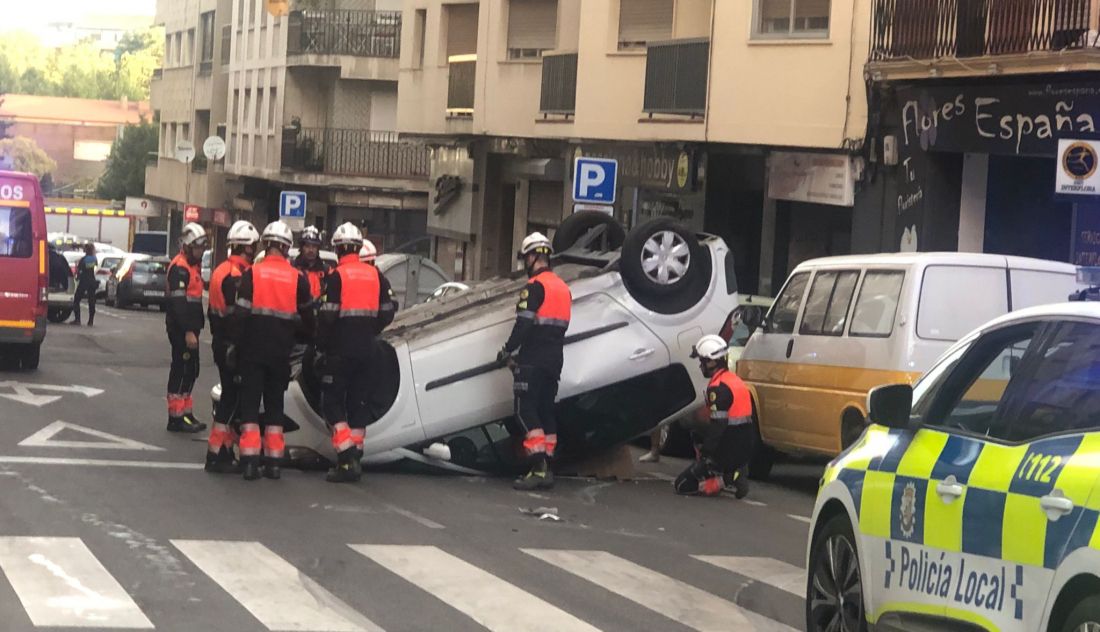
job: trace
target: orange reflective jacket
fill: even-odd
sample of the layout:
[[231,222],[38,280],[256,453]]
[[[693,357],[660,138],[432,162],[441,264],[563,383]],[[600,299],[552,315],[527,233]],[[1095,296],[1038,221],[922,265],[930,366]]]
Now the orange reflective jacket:
[[545,292],[544,300],[535,315],[535,324],[540,325],[556,326],[567,329],[571,318],[571,306],[572,300],[571,293],[566,283],[551,270],[545,270],[531,279],[541,284]]
[[722,385],[726,386],[732,394],[734,403],[726,410],[717,410],[712,406],[710,415],[711,421],[726,421],[730,425],[738,425],[752,422],[752,404],[750,392],[741,379],[733,372],[724,369],[713,375],[707,390]]
[[277,256],[268,256],[261,262],[252,267],[253,287],[253,295],[251,303],[251,314],[262,315],[288,320],[298,319],[297,291],[300,272],[289,263],[285,258]]
[[169,265],[168,272],[166,276],[170,277],[172,268],[178,266],[187,269],[189,274],[188,286],[182,289],[178,288],[168,288],[169,297],[186,297],[188,303],[202,303],[204,286],[201,274],[201,268],[197,265],[190,264],[184,254],[181,253],[176,255]]
[[223,290],[224,280],[228,277],[241,277],[244,271],[248,269],[250,264],[245,258],[237,255],[232,255],[215,269],[211,276],[209,295],[209,310],[210,314],[222,317],[229,315],[233,306],[227,305]]
[[340,277],[341,290],[339,314],[341,318],[352,317],[377,317],[380,309],[380,287],[379,272],[375,266],[359,261],[358,254],[349,254],[341,258],[337,271]]

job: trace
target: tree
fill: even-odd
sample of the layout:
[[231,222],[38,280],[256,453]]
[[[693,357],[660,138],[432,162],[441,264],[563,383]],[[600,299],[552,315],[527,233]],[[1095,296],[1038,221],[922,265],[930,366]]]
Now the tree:
[[11,170],[32,173],[40,178],[53,171],[57,166],[56,162],[30,138],[19,136],[13,138],[0,139],[0,161],[10,165]]
[[121,200],[129,196],[143,196],[145,189],[145,164],[148,154],[157,150],[158,142],[158,127],[152,122],[143,122],[139,124],[126,126],[119,138],[114,141],[107,161],[106,170],[99,180],[96,195],[102,199]]

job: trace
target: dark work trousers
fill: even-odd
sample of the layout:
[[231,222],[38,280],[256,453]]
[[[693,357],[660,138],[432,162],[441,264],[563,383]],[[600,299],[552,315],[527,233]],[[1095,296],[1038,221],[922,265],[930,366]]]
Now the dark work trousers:
[[363,429],[374,421],[369,408],[371,382],[370,371],[372,360],[368,357],[345,357],[330,353],[326,358],[326,374],[323,378],[323,410],[326,420],[331,426],[345,421],[352,429]]
[[199,374],[199,349],[189,349],[186,345],[185,331],[174,328],[168,328],[168,336],[171,347],[171,363],[167,391],[169,395],[187,396],[191,394],[195,382]]
[[236,368],[232,368],[228,365],[227,356],[229,345],[223,341],[215,340],[212,344],[213,357],[218,370],[221,389],[221,396],[214,412],[214,421],[223,424],[230,424],[235,418],[238,412],[241,381],[240,375]]
[[525,432],[541,429],[545,435],[557,435],[557,422],[554,408],[559,384],[559,376],[539,367],[521,365],[514,370],[515,411],[517,419]]
[[680,474],[673,484],[677,492],[683,494],[699,493],[699,486],[706,479],[714,477],[731,477],[733,473],[747,466],[752,457],[757,436],[752,423],[733,426],[727,426],[723,429],[713,430],[696,433],[696,440],[703,440],[699,458]]
[[73,300],[73,308],[74,322],[79,323],[81,320],[81,309],[80,304],[83,299],[87,297],[89,315],[88,320],[89,325],[93,324],[96,311],[96,290],[99,288],[97,282],[82,282],[78,283]]
[[257,357],[243,361],[240,371],[241,381],[239,396],[239,417],[243,423],[260,423],[259,409],[262,400],[264,410],[264,425],[284,426],[284,394],[290,381],[290,372],[289,357]]

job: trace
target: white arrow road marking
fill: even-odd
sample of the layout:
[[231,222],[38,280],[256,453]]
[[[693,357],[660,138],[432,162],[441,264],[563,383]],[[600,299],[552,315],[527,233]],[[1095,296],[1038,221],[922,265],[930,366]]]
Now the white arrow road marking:
[[25,383],[12,380],[0,382],[0,389],[12,389],[12,393],[0,393],[0,397],[10,399],[22,403],[38,407],[58,401],[62,397],[58,395],[35,395],[33,390],[81,394],[89,398],[102,394],[104,390],[86,386],[72,385],[66,386],[45,384]]
[[[87,427],[58,420],[50,424],[17,444],[24,447],[81,448],[163,451],[163,448]],[[98,441],[78,440],[55,440],[53,437],[66,430],[73,431],[99,439]]]
[[807,582],[807,576],[805,570],[782,561],[771,558],[757,557],[717,556],[693,555],[695,559],[705,562],[751,579],[785,591],[799,597],[804,597]]

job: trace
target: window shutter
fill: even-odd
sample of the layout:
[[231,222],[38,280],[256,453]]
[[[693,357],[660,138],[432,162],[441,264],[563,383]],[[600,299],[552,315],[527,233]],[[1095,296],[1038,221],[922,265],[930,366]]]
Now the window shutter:
[[511,0],[509,7],[508,26],[508,49],[532,49],[547,50],[556,48],[557,14],[557,0]]
[[479,4],[461,4],[459,5],[445,5],[448,23],[447,52],[448,56],[455,55],[475,54],[477,52],[478,18]]
[[620,0],[619,42],[645,42],[666,40],[671,38],[672,32],[673,10],[673,0]]

